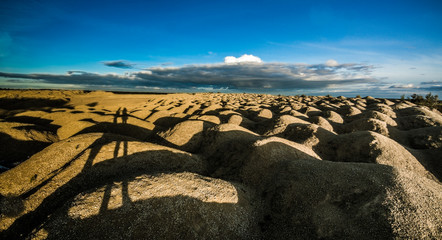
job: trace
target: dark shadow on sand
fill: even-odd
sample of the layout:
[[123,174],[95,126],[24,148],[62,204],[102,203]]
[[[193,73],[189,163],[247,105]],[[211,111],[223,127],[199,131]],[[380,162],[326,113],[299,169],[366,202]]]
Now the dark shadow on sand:
[[[1,165],[10,169],[16,166],[20,163],[26,160],[31,156],[36,153],[53,143],[50,142],[32,141],[26,141],[18,140],[13,138],[9,135],[5,133],[0,133],[0,165]],[[0,168],[0,173],[3,172]]]
[[[117,140],[114,152],[114,158],[99,163],[93,164],[94,160],[101,149],[103,145],[102,138],[98,140],[63,166],[60,172],[70,165],[72,161],[74,161],[88,150],[91,150],[81,172],[59,188],[49,196],[45,198],[41,204],[35,210],[24,215],[19,218],[5,231],[0,234],[1,239],[20,239],[20,236],[27,236],[42,223],[46,222],[48,218],[54,210],[59,208],[67,201],[79,193],[106,184],[111,184],[115,181],[127,181],[142,174],[149,174],[153,175],[161,173],[189,171],[186,161],[175,165],[163,164],[154,159],[160,158],[165,159],[176,159],[177,162],[180,159],[189,159],[189,155],[176,153],[166,150],[140,152],[128,156],[127,140]],[[118,157],[118,153],[123,147],[123,156]],[[131,198],[128,196],[123,196],[126,202]],[[20,197],[30,196],[29,192]],[[37,192],[34,188],[31,192]]]

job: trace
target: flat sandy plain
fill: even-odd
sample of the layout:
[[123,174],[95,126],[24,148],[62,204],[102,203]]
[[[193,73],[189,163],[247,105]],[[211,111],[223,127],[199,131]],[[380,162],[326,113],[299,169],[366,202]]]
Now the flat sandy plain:
[[0,239],[289,239],[442,239],[442,116],[440,112],[405,101],[370,98],[299,97],[249,94],[119,94],[100,92],[33,90],[1,90],[0,95],[0,163],[3,171],[0,175]]

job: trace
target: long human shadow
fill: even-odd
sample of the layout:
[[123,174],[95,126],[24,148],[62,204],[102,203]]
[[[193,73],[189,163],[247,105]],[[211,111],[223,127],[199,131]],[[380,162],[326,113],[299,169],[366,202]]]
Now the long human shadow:
[[[101,213],[105,212],[108,208],[109,200],[111,196],[111,192],[113,184],[114,183],[108,183],[105,190],[102,203],[99,212]],[[128,191],[128,180],[123,178],[122,183],[122,200],[123,206],[128,205],[126,204],[131,204],[131,200]],[[116,145],[114,151],[114,157],[112,157],[116,160],[118,158],[120,146],[123,142],[123,156],[121,157],[125,157],[129,154],[127,154],[128,150],[128,145],[127,141],[118,141],[117,140]]]
[[[80,173],[61,186],[54,192],[43,200],[41,204],[33,211],[25,214],[17,219],[9,228],[0,234],[1,239],[20,239],[20,236],[28,236],[36,228],[41,224],[47,221],[49,216],[54,210],[59,208],[67,201],[79,193],[103,185],[111,183],[117,179],[121,179],[123,181],[123,198],[125,203],[130,204],[130,199],[127,188],[127,181],[141,174],[149,174],[154,175],[165,172],[204,171],[201,169],[192,169],[192,166],[187,166],[185,162],[177,162],[180,160],[184,161],[186,158],[190,162],[188,154],[174,153],[168,150],[148,151],[127,155],[127,141],[117,141],[114,151],[114,157],[120,150],[123,145],[123,156],[93,164],[94,160],[100,151],[103,145],[99,144],[91,148],[87,159]],[[155,161],[157,158],[177,161],[176,164],[166,163],[165,164]],[[102,208],[105,209],[105,201]],[[29,196],[29,192],[24,194]]]
[[[0,172],[3,172],[14,167],[18,164],[26,160],[31,156],[48,146],[53,142],[43,142],[34,140],[30,141],[25,141],[17,140],[5,133],[0,133],[0,149],[3,154],[0,157],[0,165],[6,167],[0,169]],[[96,132],[119,134],[119,135],[132,137],[143,141],[152,139],[153,133],[151,130],[127,123],[119,123],[99,122],[90,119],[88,120],[96,124],[84,129],[74,135]],[[8,122],[28,123],[34,125],[15,127],[16,129],[28,131],[33,130],[41,132],[47,132],[54,136],[54,141],[58,140],[56,132],[60,126],[58,125],[52,124],[52,120],[26,116],[14,116],[4,119]],[[126,122],[130,115],[126,109],[126,113],[121,115],[122,121]]]
[[[96,132],[103,133],[102,137],[93,142],[92,144],[58,169],[54,170],[47,179],[28,191],[21,195],[21,199],[24,199],[30,196],[39,190],[52,180],[56,175],[67,168],[78,158],[85,153],[86,150],[90,148],[91,152],[85,166],[86,169],[92,165],[93,160],[100,151],[102,145],[110,142],[108,138],[110,133],[116,134],[122,136],[131,137],[130,140],[138,139],[143,141],[150,138],[152,131],[147,129],[129,124],[115,124],[104,122],[97,122],[91,119],[90,119],[95,125],[85,129],[74,135]],[[6,134],[0,133],[0,140],[5,143],[1,147],[5,147],[3,156],[7,157],[6,161],[1,158],[0,164],[3,168],[0,168],[0,173],[15,167],[17,161],[21,162],[50,145],[51,143],[32,141],[19,141],[12,138]],[[25,123],[38,123],[44,126],[28,126],[32,129],[50,129],[54,131],[60,126],[51,124],[52,120],[49,120],[32,117],[11,117],[10,120]],[[127,119],[128,116],[123,115],[123,120]],[[27,151],[23,151],[24,147],[26,147]],[[127,153],[127,147],[124,152]],[[21,145],[20,149],[16,148]],[[127,146],[127,141],[124,146]]]
[[95,125],[85,128],[78,132],[74,136],[87,133],[99,132],[104,133],[109,133],[132,137],[141,141],[149,141],[153,140],[154,136],[154,130],[147,129],[139,126],[127,123],[129,118],[135,116],[130,115],[130,112],[125,108],[120,108],[113,114],[109,114],[113,116],[113,122],[98,122],[94,120],[89,118],[80,120],[83,121],[90,122],[95,124]]
[[21,199],[25,199],[32,195],[38,191],[48,183],[61,172],[68,168],[71,164],[77,160],[82,156],[90,149],[90,153],[86,162],[85,163],[85,167],[90,168],[88,167],[92,166],[93,161],[100,151],[102,146],[117,140],[119,142],[123,140],[120,139],[124,139],[123,141],[131,141],[136,140],[131,138],[123,136],[110,134],[104,134],[99,138],[97,139],[87,147],[77,154],[70,160],[66,162],[60,167],[58,169],[54,169],[48,176],[48,178],[33,188],[21,194]]
[[98,122],[94,125],[83,129],[74,135],[74,136],[87,133],[99,132],[100,133],[109,133],[116,134],[124,136],[128,136],[142,141],[147,141],[152,137],[153,131],[145,128],[130,124],[115,123],[105,122]]
[[[138,111],[140,110],[135,109],[130,111],[125,107],[121,108],[120,106],[115,113],[116,114],[110,114],[114,116],[113,121],[113,123],[118,123],[120,120],[121,118],[121,123],[126,124],[127,124],[128,119],[131,118],[137,119],[143,121],[144,121],[148,118],[147,117],[143,119],[132,114],[133,113]],[[104,114],[107,115],[109,114]]]

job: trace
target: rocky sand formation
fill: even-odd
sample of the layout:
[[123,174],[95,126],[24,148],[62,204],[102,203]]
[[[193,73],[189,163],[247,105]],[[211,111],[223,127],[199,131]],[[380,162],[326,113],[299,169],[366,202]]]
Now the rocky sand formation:
[[314,239],[442,239],[442,113],[406,101],[366,98],[283,96],[248,94],[116,94],[105,92],[62,91],[4,91],[0,92],[0,166],[0,239]]

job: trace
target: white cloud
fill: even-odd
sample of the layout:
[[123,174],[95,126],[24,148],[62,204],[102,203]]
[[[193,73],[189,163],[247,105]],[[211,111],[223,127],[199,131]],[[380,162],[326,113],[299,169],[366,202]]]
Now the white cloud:
[[[143,71],[139,71],[138,73],[148,75],[152,75],[152,71],[148,70],[141,70]],[[126,73],[126,75],[130,75],[133,73]]]
[[325,65],[329,67],[335,67],[339,65],[337,61],[333,59],[329,59],[331,60],[326,61]]
[[234,63],[262,63],[263,61],[258,57],[251,55],[245,54],[238,58],[237,58],[233,56],[229,56],[225,57],[224,62],[225,63],[229,64]]

